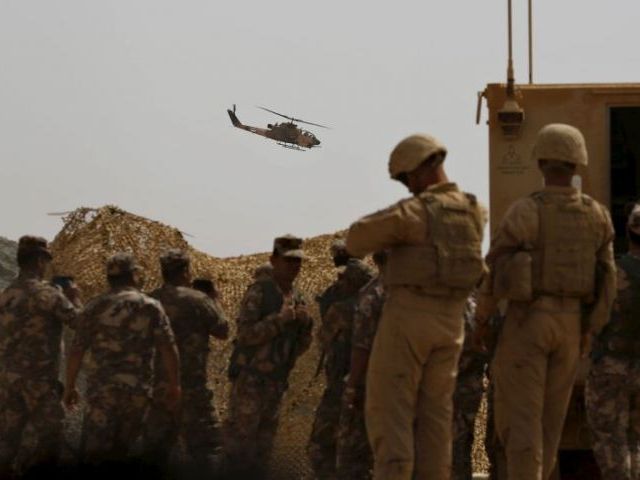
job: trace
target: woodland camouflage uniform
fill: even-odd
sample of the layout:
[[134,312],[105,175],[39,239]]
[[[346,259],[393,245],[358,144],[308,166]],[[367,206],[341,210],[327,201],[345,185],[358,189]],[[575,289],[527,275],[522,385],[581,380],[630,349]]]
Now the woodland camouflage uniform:
[[[73,351],[90,351],[86,398],[89,407],[84,419],[82,438],[82,448],[85,462],[96,463],[106,460],[123,460],[127,455],[133,442],[141,432],[143,419],[149,405],[153,367],[153,357],[156,343],[160,341],[175,344],[169,321],[160,303],[133,287],[116,288],[93,299],[87,304],[79,323],[72,347]],[[107,266],[108,275],[119,275],[134,268],[133,258],[126,254],[118,254],[111,258]]]
[[[28,423],[32,425],[37,438],[36,450],[31,453],[30,464],[52,463],[57,461],[59,447],[62,440],[62,422],[64,415],[61,405],[62,386],[58,380],[63,325],[75,327],[78,311],[57,286],[22,272],[0,295],[0,476],[8,474],[20,447],[24,429]],[[18,248],[23,251],[41,249],[48,252],[45,240],[35,237],[21,237]]]
[[339,299],[331,304],[322,320],[322,324],[318,335],[318,339],[325,354],[324,367],[326,386],[316,411],[311,435],[307,448],[308,454],[317,477],[321,479],[335,477],[337,432],[345,383],[344,380],[349,371],[353,325],[358,290],[370,280],[372,275],[371,269],[361,260],[350,259],[336,284],[335,298]]
[[[611,319],[594,342],[591,358],[591,367],[586,381],[585,394],[588,420],[591,428],[593,449],[604,480],[635,480],[640,478],[640,296],[640,258],[628,252],[617,261],[618,295],[612,311]],[[630,217],[628,228],[640,230],[640,207],[636,206]]]
[[[230,470],[257,474],[265,468],[270,457],[279,420],[279,411],[282,397],[288,386],[288,376],[298,357],[309,348],[311,341],[312,320],[308,318],[296,318],[284,324],[282,320],[282,307],[287,305],[304,307],[306,303],[303,295],[294,286],[288,296],[283,294],[269,270],[261,272],[259,279],[249,287],[243,299],[237,321],[237,335],[229,367],[229,376],[232,383],[229,401],[229,411],[225,429],[225,444]],[[302,257],[301,240],[288,236],[276,238],[274,249],[281,251],[283,256],[289,255]],[[287,246],[292,243],[298,244],[297,248],[287,250]]]
[[474,441],[475,420],[484,392],[484,377],[488,359],[488,355],[477,350],[473,344],[475,305],[474,297],[469,297],[464,313],[465,327],[465,338],[461,355],[458,365],[458,374],[453,399],[454,408],[453,419],[453,466],[452,480],[471,480],[473,472],[472,467],[472,448]]
[[[180,357],[182,396],[181,420],[176,420],[174,414],[168,409],[164,400],[168,383],[159,354],[155,356],[154,371],[153,400],[145,426],[145,449],[159,462],[166,461],[178,439],[178,435],[182,434],[191,456],[205,467],[208,458],[213,456],[221,446],[221,440],[218,428],[218,421],[213,402],[213,392],[207,387],[207,362],[210,350],[210,336],[226,335],[227,321],[220,307],[207,295],[191,288],[166,284],[149,295],[161,303],[169,319],[174,334]],[[170,250],[161,259],[164,268],[176,265],[188,267],[189,257],[180,250]]]
[[[336,462],[337,478],[341,480],[358,479],[367,480],[372,476],[373,458],[367,435],[364,414],[365,387],[364,382],[356,387],[355,401],[350,405],[342,401],[339,424],[337,435],[337,457]],[[384,287],[381,279],[378,275],[366,285],[359,294],[354,320],[353,333],[351,342],[353,349],[362,349],[370,353],[385,299]]]

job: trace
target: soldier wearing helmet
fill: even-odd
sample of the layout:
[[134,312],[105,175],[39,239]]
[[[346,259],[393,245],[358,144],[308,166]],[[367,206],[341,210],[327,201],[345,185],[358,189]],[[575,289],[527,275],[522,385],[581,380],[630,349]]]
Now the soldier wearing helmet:
[[207,387],[207,363],[211,347],[210,336],[224,341],[228,334],[228,324],[224,313],[218,304],[206,294],[191,288],[190,258],[187,252],[179,249],[170,249],[159,258],[164,285],[149,295],[161,303],[169,319],[176,341],[180,358],[183,402],[180,420],[176,422],[171,412],[166,406],[164,400],[168,384],[167,377],[162,368],[160,358],[156,357],[154,381],[154,397],[145,427],[145,448],[150,461],[162,467],[166,464],[181,432],[185,443],[198,470],[203,476],[212,475],[221,456],[221,441],[216,413],[212,406],[213,392]]
[[389,168],[391,178],[402,182],[414,196],[379,212],[364,217],[351,226],[346,240],[348,253],[359,256],[386,249],[388,254],[383,277],[387,298],[372,349],[366,383],[366,425],[374,456],[374,479],[448,479],[451,471],[452,429],[452,397],[463,336],[463,314],[467,298],[485,272],[481,249],[486,214],[473,195],[460,191],[455,183],[449,182],[443,166],[447,151],[443,144],[429,135],[412,135],[399,143],[390,155]]
[[615,292],[615,269],[612,244],[614,233],[609,215],[604,206],[571,186],[577,168],[587,164],[587,153],[584,139],[579,129],[563,124],[550,124],[541,129],[534,145],[532,159],[540,169],[545,181],[544,189],[516,201],[509,209],[495,233],[487,259],[491,272],[483,282],[477,310],[478,342],[486,335],[488,318],[495,311],[498,300],[508,300],[506,316],[493,361],[495,424],[498,439],[505,451],[509,478],[548,479],[552,472],[581,352],[587,351],[591,336],[599,332],[607,321]]

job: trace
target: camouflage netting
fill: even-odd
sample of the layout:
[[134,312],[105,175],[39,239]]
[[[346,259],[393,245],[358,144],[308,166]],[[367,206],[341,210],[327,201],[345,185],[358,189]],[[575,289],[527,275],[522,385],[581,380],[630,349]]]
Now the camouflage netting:
[[[160,284],[159,255],[168,248],[182,248],[191,251],[193,275],[212,278],[222,295],[222,303],[230,319],[235,319],[244,290],[251,282],[253,270],[268,260],[268,253],[221,259],[207,255],[192,248],[177,229],[124,211],[116,207],[109,206],[98,209],[80,208],[64,218],[65,225],[52,244],[55,274],[74,275],[86,299],[104,290],[105,286],[104,262],[112,254],[119,251],[131,251],[144,268],[145,289],[152,289]],[[277,437],[272,466],[280,475],[292,478],[312,478],[306,457],[305,446],[310,432],[314,410],[319,401],[323,385],[322,377],[313,378],[319,355],[315,346],[300,359],[290,378],[290,387],[282,409],[281,424]],[[298,284],[311,300],[329,285],[335,274],[329,253],[330,244],[337,234],[314,237],[305,241],[304,249],[308,257],[303,266]],[[216,407],[221,418],[225,419],[229,385],[226,377],[226,367],[230,352],[230,342],[214,342],[209,369],[209,380],[215,392]],[[476,449],[476,469],[485,471],[486,461],[480,449]],[[313,301],[313,316],[318,320],[318,313]],[[479,431],[485,430],[480,422]]]

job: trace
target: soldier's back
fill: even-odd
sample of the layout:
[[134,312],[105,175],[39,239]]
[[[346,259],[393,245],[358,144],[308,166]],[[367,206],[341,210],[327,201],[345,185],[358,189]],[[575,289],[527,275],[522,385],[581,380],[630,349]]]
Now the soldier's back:
[[62,328],[64,323],[73,327],[77,311],[58,288],[47,282],[34,278],[18,278],[0,294],[0,355],[2,355],[2,365],[6,372],[33,377],[46,377],[57,378]]

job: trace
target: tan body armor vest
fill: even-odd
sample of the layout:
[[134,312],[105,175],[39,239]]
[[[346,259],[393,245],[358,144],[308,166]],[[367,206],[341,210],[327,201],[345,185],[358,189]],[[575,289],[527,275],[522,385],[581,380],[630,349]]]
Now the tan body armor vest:
[[554,201],[542,191],[532,195],[539,208],[539,230],[537,244],[532,252],[532,287],[534,295],[548,295],[566,297],[575,297],[591,300],[595,292],[596,256],[598,251],[596,221],[594,215],[593,200],[585,194],[566,202]]
[[486,270],[481,251],[483,227],[482,214],[474,196],[470,194],[461,194],[458,198],[436,193],[428,193],[420,196],[427,213],[427,240],[424,245],[395,247],[390,250],[383,277],[386,286],[400,285],[421,287],[427,294],[438,296],[466,296],[477,284]]

